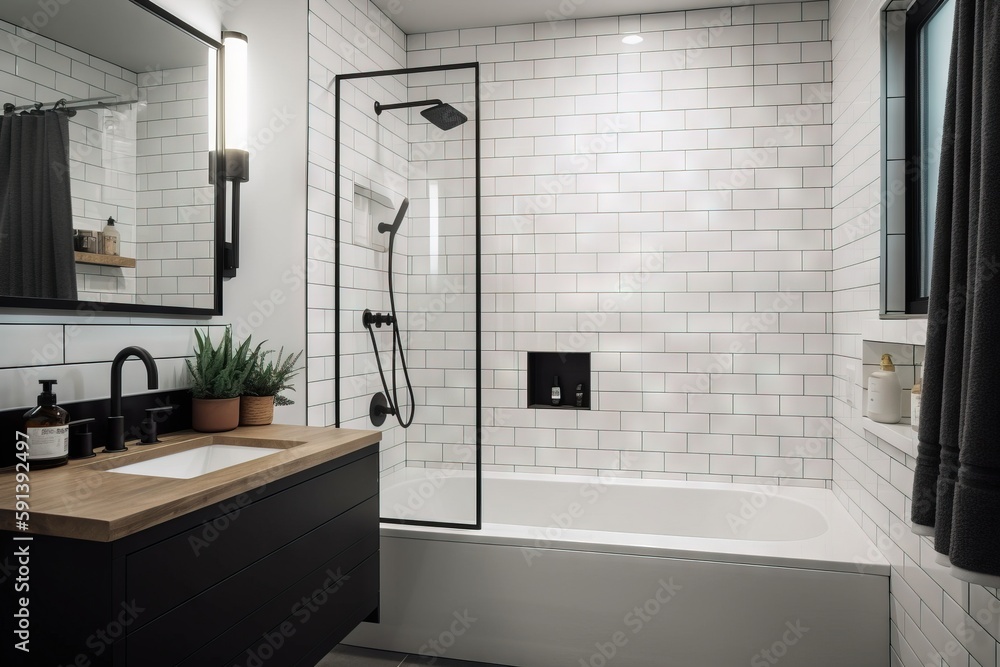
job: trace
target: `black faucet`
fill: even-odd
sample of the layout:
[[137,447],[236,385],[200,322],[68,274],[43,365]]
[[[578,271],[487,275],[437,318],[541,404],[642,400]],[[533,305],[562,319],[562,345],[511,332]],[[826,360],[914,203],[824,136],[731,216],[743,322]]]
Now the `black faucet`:
[[132,346],[123,349],[116,356],[111,367],[111,388],[108,443],[103,451],[108,452],[117,452],[126,451],[125,443],[125,427],[122,406],[122,391],[121,386],[123,365],[128,358],[134,356],[141,360],[146,367],[148,389],[153,390],[158,388],[158,371],[155,361],[148,351],[140,347]]

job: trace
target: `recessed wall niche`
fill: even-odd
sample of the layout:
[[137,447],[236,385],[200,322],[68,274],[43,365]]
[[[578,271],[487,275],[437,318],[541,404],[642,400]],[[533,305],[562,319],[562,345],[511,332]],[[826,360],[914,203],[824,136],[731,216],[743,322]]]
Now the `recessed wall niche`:
[[[560,352],[527,352],[527,408],[574,409],[589,410],[591,405],[591,361],[589,352],[578,353]],[[558,385],[561,390],[561,398],[558,405],[554,405],[551,398],[554,378],[558,378]],[[582,385],[580,401],[577,400],[577,385]]]

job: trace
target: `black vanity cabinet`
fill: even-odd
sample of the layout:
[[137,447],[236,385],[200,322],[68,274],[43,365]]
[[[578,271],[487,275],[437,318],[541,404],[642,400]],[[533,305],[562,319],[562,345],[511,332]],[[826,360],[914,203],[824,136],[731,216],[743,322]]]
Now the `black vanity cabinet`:
[[[311,667],[363,620],[375,620],[378,606],[379,530],[377,448],[375,444],[113,542],[96,542],[35,535],[31,543],[30,654],[15,650],[11,614],[4,613],[3,665],[51,665],[161,667]],[[14,577],[6,569],[2,595],[9,601],[14,595]],[[12,553],[12,533],[3,533],[5,557]]]

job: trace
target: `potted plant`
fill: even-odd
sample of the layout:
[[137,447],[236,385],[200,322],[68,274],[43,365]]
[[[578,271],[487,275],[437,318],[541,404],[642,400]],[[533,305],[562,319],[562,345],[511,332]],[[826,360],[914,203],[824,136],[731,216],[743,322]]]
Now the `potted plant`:
[[192,425],[195,430],[203,432],[217,432],[231,430],[239,425],[240,399],[246,379],[256,363],[260,347],[251,350],[250,338],[234,349],[231,330],[227,328],[219,345],[214,346],[207,331],[204,335],[199,331],[195,331],[197,342],[193,361],[189,359],[185,361],[192,378]]
[[283,347],[272,361],[266,358],[275,351],[269,350],[255,356],[253,367],[245,381],[240,406],[239,425],[267,425],[272,423],[275,405],[280,406],[290,405],[294,402],[279,392],[294,390],[290,382],[301,369],[295,367],[303,352],[283,357]]

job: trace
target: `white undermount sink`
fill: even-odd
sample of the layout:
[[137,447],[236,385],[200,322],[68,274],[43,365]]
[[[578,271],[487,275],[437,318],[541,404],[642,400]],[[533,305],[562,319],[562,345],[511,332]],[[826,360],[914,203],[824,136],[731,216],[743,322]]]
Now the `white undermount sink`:
[[283,451],[282,449],[266,447],[253,447],[218,444],[212,444],[111,469],[107,472],[179,479],[189,479]]

